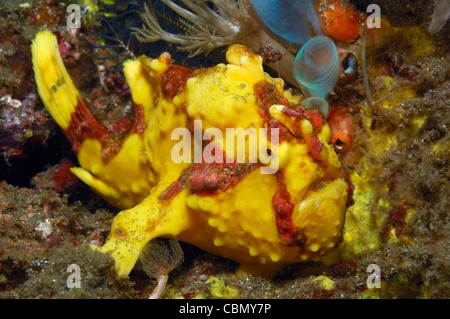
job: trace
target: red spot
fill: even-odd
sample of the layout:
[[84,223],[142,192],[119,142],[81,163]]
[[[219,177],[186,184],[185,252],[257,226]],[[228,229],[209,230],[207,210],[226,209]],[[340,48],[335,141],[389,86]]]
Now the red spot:
[[190,291],[190,292],[183,294],[182,295],[183,298],[186,299],[190,299],[194,298],[197,294],[198,293],[194,291]]
[[193,76],[193,69],[175,64],[171,64],[169,67],[162,75],[163,85],[162,83],[163,92],[164,96],[169,99],[173,99],[177,95],[185,88],[187,80]]
[[417,82],[418,75],[410,68],[408,67],[402,68],[404,69],[399,70],[398,75],[402,78],[404,78],[411,82]]
[[113,132],[120,133],[125,132],[129,130],[133,123],[133,120],[128,118],[122,118],[115,121],[108,122],[105,126],[108,131]]
[[256,103],[263,112],[262,118],[267,122],[270,118],[269,109],[272,105],[277,104],[284,104],[288,102],[278,91],[274,85],[265,81],[261,81],[254,85],[254,92],[256,99]]
[[53,183],[53,187],[56,191],[61,192],[62,192],[75,185],[78,183],[78,179],[70,172],[70,168],[73,167],[73,163],[69,162],[63,162],[56,171],[52,174],[51,179]]
[[63,40],[62,39],[59,43],[59,51],[62,58],[63,58],[67,57],[70,53],[69,54],[70,44],[66,42]]
[[381,68],[382,73],[385,75],[392,76],[392,73],[389,65],[382,65]]
[[162,200],[169,200],[176,196],[177,195],[183,190],[185,186],[185,182],[181,182],[179,178],[178,180],[173,183],[164,191],[160,194],[159,199]]
[[396,174],[396,171],[392,168],[390,169],[391,173],[388,178],[391,179],[395,178]]
[[145,127],[143,111],[143,107],[139,105],[135,104],[134,105],[135,119],[125,118],[121,118],[114,121],[109,122],[105,124],[105,128],[110,132],[115,133],[121,133],[126,132],[130,130],[130,133],[130,134],[137,133],[142,136],[144,133]]
[[132,132],[132,133],[135,132],[142,136],[144,133],[145,128],[144,115],[143,107],[140,105],[134,104],[134,111],[135,115],[134,126]]
[[178,180],[174,182],[160,195],[160,199],[165,200],[171,199],[184,189],[187,185],[191,192],[203,196],[209,196],[218,194],[237,184],[246,176],[261,165],[254,163],[236,163],[238,162],[227,163],[225,157],[223,158],[222,163],[207,163],[203,157],[201,163],[194,163],[182,173]]
[[259,116],[262,118],[265,123],[268,123],[271,119],[269,114],[266,110],[260,109],[258,111]]
[[[270,139],[270,128],[279,128],[279,137],[280,141],[290,141],[294,137],[290,131],[281,123],[277,120],[271,118],[269,111],[270,107],[275,104],[282,104],[289,107],[289,101],[279,93],[274,85],[264,81],[255,84],[254,88],[254,92],[256,99],[256,103],[259,109],[259,114],[269,129],[268,132],[268,139]],[[283,110],[287,115],[296,118],[302,118],[302,115],[294,110],[288,108]]]
[[366,283],[362,283],[362,284],[357,285],[354,290],[355,293],[362,293],[368,290],[367,285],[366,287]]
[[280,189],[278,193],[273,196],[272,203],[273,207],[275,211],[276,222],[280,236],[281,244],[289,246],[299,246],[303,245],[304,240],[299,233],[298,229],[294,224],[292,219],[292,215],[294,206],[291,202],[291,198],[286,186],[283,173],[277,172],[276,177],[277,175],[278,182]]
[[308,155],[312,158],[317,161],[320,161],[320,152],[322,151],[322,147],[323,147],[321,142],[317,137],[313,136],[314,137],[311,137],[309,144]]
[[[314,134],[316,134],[320,133],[322,129],[325,124],[325,120],[323,116],[320,112],[320,111],[312,109],[310,110],[305,110],[301,105],[297,106],[292,110],[288,109],[283,110],[284,112],[292,117],[302,118],[306,118],[311,124],[313,126]],[[295,114],[299,114],[297,116],[293,115]]]
[[55,234],[50,236],[47,241],[49,246],[49,248],[51,248],[59,246],[59,245],[62,240],[62,238],[60,234]]
[[352,205],[354,204],[353,193],[354,195],[355,185],[352,184],[349,179],[346,179],[347,183],[349,186],[347,192],[348,195],[347,200],[347,207]]
[[305,110],[303,114],[306,119],[310,122],[313,127],[314,131],[318,133],[322,130],[322,128],[325,124],[325,120],[321,113],[317,110]]
[[301,112],[296,111],[298,110],[294,110],[287,108],[283,108],[282,111],[284,114],[292,118],[297,119],[303,119],[304,117]]
[[[68,127],[64,132],[71,143],[74,150],[77,154],[83,141],[88,138],[96,139],[102,144],[102,156],[107,157],[115,154],[120,150],[121,146],[122,138],[113,133],[119,130],[124,130],[129,124],[129,119],[122,119],[110,124],[110,131],[96,119],[81,99],[78,99],[78,103],[75,109],[71,116],[71,120]],[[135,116],[134,125],[129,134],[138,133],[143,136],[145,126],[143,116],[143,108],[139,105],[134,105],[135,109]]]
[[92,114],[81,99],[78,99],[78,103],[75,109],[71,116],[71,120],[69,126],[65,131],[67,137],[71,143],[73,148],[75,152],[79,151],[82,141],[88,138],[98,139],[101,143],[107,140],[108,134],[106,128],[102,126]]
[[395,234],[398,238],[399,237],[403,234],[404,228],[406,224],[405,220],[407,212],[404,205],[404,204],[400,205],[396,208],[391,210],[382,228],[381,233],[382,236],[387,237],[392,228],[396,229],[395,230]]
[[242,179],[259,166],[258,164],[244,163],[203,163],[195,163],[187,170],[186,179],[186,184],[192,192],[203,196],[210,195],[214,195],[225,191],[229,188],[239,183]]
[[288,101],[285,97],[281,97],[280,102],[282,104],[286,106],[289,106],[289,102]]
[[59,44],[58,45],[59,51],[63,60],[64,64],[67,66],[75,66],[81,55],[80,51],[79,50],[79,41],[76,35],[75,38],[75,42],[76,43],[72,44],[68,41],[64,39],[62,35],[58,33],[57,38]]
[[[272,128],[278,128],[279,130],[279,137],[280,141],[289,141],[293,139],[294,138],[293,134],[289,131],[289,129],[277,120],[273,119],[270,119],[269,123],[269,127]],[[270,135],[271,130],[268,130],[268,139],[270,139],[269,133]]]
[[336,278],[344,278],[349,276],[355,273],[357,269],[358,265],[357,261],[354,259],[347,259],[338,262],[332,266],[327,271],[327,275]]
[[71,236],[71,237],[70,239],[74,246],[75,247],[79,247],[77,246],[81,243],[79,241],[74,238],[76,237]]
[[355,188],[355,186],[351,181],[351,179],[347,171],[342,171],[343,176],[345,180],[348,185],[347,196],[347,207],[348,207],[354,204],[353,196]]

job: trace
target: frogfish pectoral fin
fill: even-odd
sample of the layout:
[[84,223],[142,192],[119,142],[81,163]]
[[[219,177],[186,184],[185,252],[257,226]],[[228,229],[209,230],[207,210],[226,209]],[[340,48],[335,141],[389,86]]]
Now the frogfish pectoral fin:
[[106,184],[101,180],[92,175],[90,172],[80,167],[72,167],[70,170],[74,175],[80,179],[86,184],[98,192],[98,193],[106,198],[120,202],[121,197],[120,193],[113,188]]
[[125,278],[133,268],[144,246],[151,240],[158,237],[176,237],[191,227],[191,222],[186,213],[187,208],[185,204],[186,189],[182,191],[175,197],[169,201],[161,200],[160,196],[165,187],[157,187],[153,189],[151,195],[137,206],[119,213],[114,219],[111,231],[105,243],[102,247],[94,247],[99,251],[110,254],[113,258],[115,262],[115,268],[118,275]]
[[294,207],[294,211],[292,217],[295,224],[306,241],[305,241],[300,254],[300,259],[313,259],[318,258],[336,247],[340,240],[344,224],[345,216],[348,186],[344,179],[337,179],[333,181],[322,184],[321,189],[317,189],[306,195],[304,199]]

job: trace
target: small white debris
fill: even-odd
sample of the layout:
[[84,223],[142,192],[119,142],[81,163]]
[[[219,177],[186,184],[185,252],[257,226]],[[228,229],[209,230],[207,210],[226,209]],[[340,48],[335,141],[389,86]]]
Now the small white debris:
[[53,229],[51,225],[51,222],[47,219],[43,222],[39,223],[39,224],[36,228],[37,231],[42,231],[42,234],[44,238],[45,238],[50,235],[53,231]]
[[5,104],[15,108],[19,108],[22,107],[22,103],[20,100],[16,99],[11,99],[13,98],[9,95],[5,95],[1,97],[0,98],[0,102],[2,102]]
[[11,99],[11,100],[9,104],[9,105],[13,107],[18,108],[22,107],[22,102],[20,100],[16,99]]
[[6,102],[4,103],[9,104],[11,101],[11,96],[9,95],[5,95],[0,98],[0,102]]

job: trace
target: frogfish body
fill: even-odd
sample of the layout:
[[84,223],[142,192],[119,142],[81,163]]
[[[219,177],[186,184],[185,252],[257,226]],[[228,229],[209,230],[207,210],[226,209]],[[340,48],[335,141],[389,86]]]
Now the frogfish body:
[[[174,237],[212,253],[237,261],[245,268],[258,274],[272,274],[287,264],[318,259],[337,246],[341,238],[346,210],[348,185],[344,178],[339,160],[330,142],[330,130],[321,113],[291,103],[292,95],[283,93],[283,80],[271,78],[263,71],[262,58],[243,45],[231,45],[226,54],[228,63],[201,69],[193,69],[175,64],[167,52],[155,59],[144,56],[124,62],[124,73],[130,89],[135,111],[134,124],[122,139],[100,124],[85,105],[64,66],[53,33],[39,32],[32,44],[33,65],[38,90],[44,105],[71,142],[81,167],[71,168],[74,174],[107,200],[123,210],[114,219],[111,231],[104,245],[95,248],[111,255],[115,261],[116,272],[121,276],[127,276],[134,266],[144,246],[155,237]],[[257,152],[251,152],[256,140]]]

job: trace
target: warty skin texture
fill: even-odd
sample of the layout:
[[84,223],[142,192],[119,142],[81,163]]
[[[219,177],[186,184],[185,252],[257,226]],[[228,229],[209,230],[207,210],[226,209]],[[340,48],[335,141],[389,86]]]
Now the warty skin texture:
[[[239,45],[229,46],[226,56],[228,63],[205,69],[185,70],[183,84],[169,92],[165,76],[169,70],[179,70],[166,53],[155,59],[144,56],[124,63],[124,71],[137,113],[135,125],[121,142],[113,141],[84,105],[63,64],[53,35],[48,30],[38,34],[32,45],[33,62],[38,89],[45,106],[72,143],[81,166],[71,171],[108,201],[124,210],[115,217],[110,233],[103,247],[93,247],[114,257],[117,274],[127,276],[133,268],[143,247],[151,240],[158,237],[175,237],[214,254],[235,260],[245,269],[256,274],[271,275],[287,264],[317,259],[334,249],[341,239],[347,204],[348,185],[343,176],[339,160],[330,142],[330,131],[327,123],[305,118],[312,114],[291,108],[283,94],[283,80],[270,78],[262,69],[262,58],[246,47]],[[191,163],[175,163],[171,157],[171,150],[180,141],[171,139],[172,132],[177,128],[185,127],[193,120],[202,120],[203,128],[216,127],[223,131],[230,126],[244,129],[265,127],[274,122],[286,132],[277,145],[271,145],[269,139],[263,147],[271,147],[280,160],[277,174],[261,174],[261,158],[249,169],[240,173],[233,172],[223,175],[223,166],[195,166],[202,172],[196,176]],[[209,190],[193,180],[219,173],[219,182],[228,183],[226,187]],[[267,106],[271,98],[285,102]],[[235,159],[235,154],[224,149],[226,157]],[[171,186],[176,191],[170,196],[166,195]],[[285,234],[290,241],[282,240],[280,234]],[[217,139],[217,144],[223,146],[225,141]],[[271,93],[260,88],[271,88]]]

